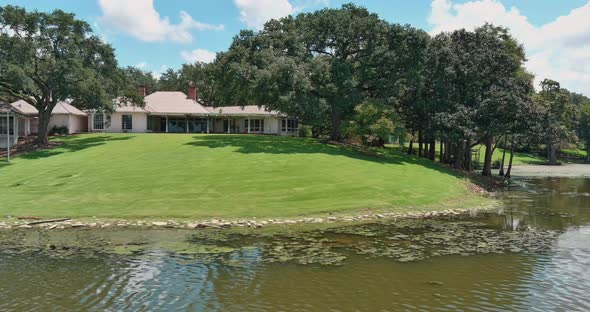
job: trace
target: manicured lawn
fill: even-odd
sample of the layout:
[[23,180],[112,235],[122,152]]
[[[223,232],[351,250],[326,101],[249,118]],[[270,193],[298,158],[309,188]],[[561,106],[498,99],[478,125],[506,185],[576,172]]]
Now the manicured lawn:
[[360,212],[369,208],[380,210],[389,209],[402,212],[413,210],[428,210],[480,203],[484,200],[467,193],[464,180],[444,169],[427,161],[392,151],[384,158],[369,157],[344,148],[325,145],[314,140],[268,136],[166,134],[90,134],[60,138],[64,145],[56,149],[36,152],[20,156],[7,165],[0,159],[0,216],[135,218],[201,218],[286,217],[334,212]]

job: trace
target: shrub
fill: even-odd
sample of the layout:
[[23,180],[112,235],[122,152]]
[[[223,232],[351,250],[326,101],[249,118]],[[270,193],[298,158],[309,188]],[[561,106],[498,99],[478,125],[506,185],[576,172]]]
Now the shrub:
[[63,126],[57,127],[59,126],[55,126],[49,131],[49,135],[65,135],[69,134],[69,130],[67,126]]

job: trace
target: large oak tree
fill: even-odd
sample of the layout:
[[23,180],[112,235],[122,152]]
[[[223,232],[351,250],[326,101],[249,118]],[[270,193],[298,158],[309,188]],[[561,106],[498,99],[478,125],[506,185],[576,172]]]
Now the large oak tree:
[[123,97],[141,105],[141,100],[132,84],[128,82],[122,70],[118,68],[113,48],[94,35],[89,25],[84,21],[76,19],[74,15],[58,10],[48,13],[33,11],[28,11],[20,7],[6,6],[0,8],[0,99],[8,101],[22,99],[33,105],[39,112],[38,144],[46,144],[49,119],[53,108],[61,101],[67,101],[81,109],[111,110],[115,97]]

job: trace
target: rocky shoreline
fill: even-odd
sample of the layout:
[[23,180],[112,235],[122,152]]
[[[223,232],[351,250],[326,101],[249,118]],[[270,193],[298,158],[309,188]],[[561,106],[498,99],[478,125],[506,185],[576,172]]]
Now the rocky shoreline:
[[367,222],[381,220],[413,219],[451,218],[460,217],[472,217],[482,213],[490,212],[496,208],[494,205],[490,207],[479,207],[468,209],[449,209],[438,211],[403,213],[388,212],[369,214],[362,214],[351,216],[340,216],[312,217],[285,219],[250,219],[228,220],[215,219],[194,221],[182,220],[151,221],[147,220],[117,220],[97,219],[89,221],[65,218],[49,220],[33,220],[10,218],[0,219],[0,230],[33,229],[51,230],[74,229],[133,228],[158,229],[166,228],[173,229],[219,229],[242,228],[252,228],[261,229],[268,226],[277,225],[316,224]]

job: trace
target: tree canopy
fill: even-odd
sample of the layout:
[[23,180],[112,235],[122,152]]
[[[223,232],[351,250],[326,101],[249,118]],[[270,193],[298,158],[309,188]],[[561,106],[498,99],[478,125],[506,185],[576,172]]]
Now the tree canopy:
[[58,10],[48,13],[28,11],[20,7],[6,6],[0,8],[0,98],[6,100],[22,99],[33,105],[39,112],[39,143],[43,144],[47,143],[47,128],[50,114],[59,101],[67,101],[81,109],[110,110],[113,105],[113,100],[117,97],[125,97],[136,102],[141,102],[123,71],[118,68],[113,48],[94,35],[90,27],[86,22],[76,19],[74,15]]

